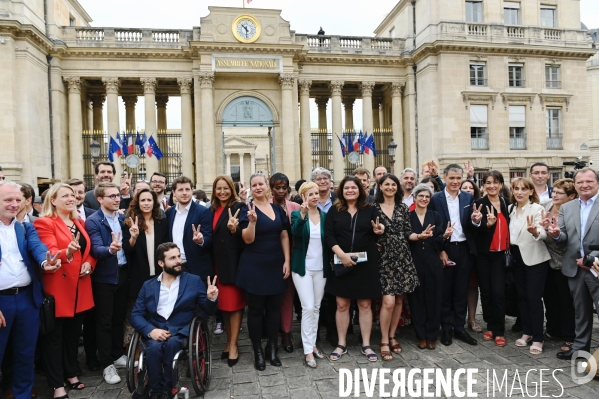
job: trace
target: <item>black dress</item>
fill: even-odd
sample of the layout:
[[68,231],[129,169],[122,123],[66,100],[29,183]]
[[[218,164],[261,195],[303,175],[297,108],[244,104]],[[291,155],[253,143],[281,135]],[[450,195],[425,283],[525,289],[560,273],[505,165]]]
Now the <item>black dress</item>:
[[349,212],[345,211],[341,212],[333,205],[328,212],[325,223],[325,243],[330,251],[335,245],[339,245],[342,250],[347,253],[351,252],[353,226],[355,222],[355,234],[353,252],[367,251],[368,261],[360,263],[353,267],[353,270],[341,277],[336,276],[334,272],[330,272],[328,276],[325,291],[334,296],[351,299],[373,299],[380,298],[382,294],[379,273],[379,253],[376,243],[377,236],[373,231],[372,221],[376,220],[380,215],[377,209],[370,205],[358,211],[352,218]]

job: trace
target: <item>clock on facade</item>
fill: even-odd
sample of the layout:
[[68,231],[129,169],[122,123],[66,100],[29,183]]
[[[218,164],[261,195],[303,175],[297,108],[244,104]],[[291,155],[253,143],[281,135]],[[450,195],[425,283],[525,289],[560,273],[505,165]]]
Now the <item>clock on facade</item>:
[[251,15],[241,15],[234,20],[232,27],[233,34],[238,41],[244,43],[251,43],[255,42],[259,38],[261,31],[261,27],[259,21]]

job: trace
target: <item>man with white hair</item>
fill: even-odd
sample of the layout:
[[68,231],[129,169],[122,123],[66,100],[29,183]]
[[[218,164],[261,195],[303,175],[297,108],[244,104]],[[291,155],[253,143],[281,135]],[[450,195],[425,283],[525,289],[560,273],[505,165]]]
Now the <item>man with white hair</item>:
[[337,199],[335,193],[331,191],[331,182],[333,181],[331,172],[327,168],[318,167],[313,170],[311,176],[311,180],[318,185],[319,191],[319,199],[318,208],[325,213],[329,210],[333,203]]

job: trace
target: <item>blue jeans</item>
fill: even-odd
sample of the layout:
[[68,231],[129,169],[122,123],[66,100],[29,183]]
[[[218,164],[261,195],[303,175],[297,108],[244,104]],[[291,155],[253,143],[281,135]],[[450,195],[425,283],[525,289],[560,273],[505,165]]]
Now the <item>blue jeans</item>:
[[143,343],[145,350],[145,361],[147,366],[149,385],[152,393],[168,391],[170,393],[172,389],[172,364],[175,354],[184,347],[184,341],[186,337],[179,335],[175,335],[164,341],[158,341],[151,339],[144,339]]

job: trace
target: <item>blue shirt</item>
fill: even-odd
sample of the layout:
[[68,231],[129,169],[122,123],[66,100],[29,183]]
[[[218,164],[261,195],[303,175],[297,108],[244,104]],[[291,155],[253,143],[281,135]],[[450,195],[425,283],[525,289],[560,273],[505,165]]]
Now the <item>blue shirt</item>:
[[[116,236],[120,234],[120,241],[122,245],[122,231],[118,215],[115,211],[115,216],[111,216],[102,210],[107,221],[112,231]],[[127,260],[123,248],[117,252],[118,263],[120,267],[124,265],[127,264]]]
[[584,252],[583,243],[584,235],[588,218],[594,203],[599,195],[599,192],[595,196],[588,200],[586,204],[579,197],[580,209],[581,232],[580,236],[581,240],[580,245],[580,251],[582,256],[584,257]]
[[328,212],[332,205],[331,195],[329,195],[329,197],[327,201],[323,206],[320,201],[319,201],[317,205],[318,209],[326,213]]

